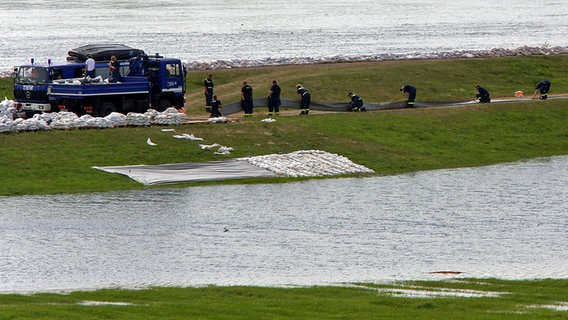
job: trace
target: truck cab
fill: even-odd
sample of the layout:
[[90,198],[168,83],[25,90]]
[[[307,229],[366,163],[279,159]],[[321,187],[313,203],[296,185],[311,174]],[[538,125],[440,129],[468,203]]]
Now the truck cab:
[[182,64],[179,59],[169,58],[165,58],[158,56],[148,58],[147,68],[148,78],[151,85],[151,106],[157,110],[162,111],[169,107],[183,108],[185,104],[185,72]]

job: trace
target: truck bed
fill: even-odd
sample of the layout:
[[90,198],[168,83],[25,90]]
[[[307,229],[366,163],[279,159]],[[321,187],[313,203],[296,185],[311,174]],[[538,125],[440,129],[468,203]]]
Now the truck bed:
[[150,85],[146,77],[123,77],[123,81],[115,83],[98,82],[82,83],[82,78],[76,79],[57,80],[48,86],[48,96],[55,96],[82,97],[105,95],[146,94],[150,92]]

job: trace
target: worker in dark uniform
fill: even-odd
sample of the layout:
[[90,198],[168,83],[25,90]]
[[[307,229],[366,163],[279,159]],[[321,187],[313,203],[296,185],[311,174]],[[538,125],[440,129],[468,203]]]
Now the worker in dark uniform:
[[221,117],[223,116],[220,109],[222,106],[222,104],[220,100],[218,100],[216,95],[215,94],[212,98],[211,105],[211,113],[210,117],[212,118]]
[[210,108],[214,93],[213,94],[214,88],[214,82],[212,78],[212,74],[209,74],[207,78],[203,81],[205,99],[206,103],[206,111],[209,112],[211,111],[211,108]]
[[116,57],[116,56],[113,55],[109,63],[109,74],[110,72],[109,82],[114,83],[121,81],[122,79],[120,72],[120,68],[119,63]]
[[311,100],[311,96],[307,89],[304,88],[301,84],[297,84],[296,86],[297,92],[300,98],[300,107],[301,111],[300,115],[308,115],[310,108]]
[[406,95],[407,99],[407,104],[405,108],[414,108],[417,89],[413,86],[408,84],[400,88],[401,93],[402,92]]
[[480,85],[476,85],[475,87],[477,91],[476,96],[476,97],[479,101],[479,103],[490,103],[490,95],[489,91],[484,88],[479,86]]
[[279,115],[279,107],[281,103],[280,97],[281,89],[276,80],[273,80],[272,83],[268,96],[268,107],[269,111],[268,116],[272,116],[273,114],[278,115]]
[[349,111],[355,112],[359,112],[366,111],[365,107],[364,106],[363,107],[364,103],[361,97],[356,94],[350,92],[348,95],[351,99]]
[[254,105],[253,104],[253,90],[251,86],[247,84],[247,81],[243,81],[243,86],[241,90],[241,101],[244,112],[245,117],[247,117],[252,116],[253,112]]
[[534,94],[533,95],[533,99],[537,97],[536,96],[540,91],[540,99],[542,100],[546,100],[548,96],[548,93],[550,89],[551,84],[550,81],[546,80],[542,80],[536,85],[536,89]]

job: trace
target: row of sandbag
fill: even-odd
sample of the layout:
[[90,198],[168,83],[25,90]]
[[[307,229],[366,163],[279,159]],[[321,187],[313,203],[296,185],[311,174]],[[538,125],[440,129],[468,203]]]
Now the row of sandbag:
[[120,113],[114,112],[105,117],[95,117],[88,115],[77,116],[74,112],[63,112],[36,114],[31,118],[27,119],[18,118],[14,119],[14,114],[17,112],[11,103],[5,101],[0,102],[0,133],[52,130],[55,129],[63,130],[76,129],[99,129],[130,126],[172,125],[181,125],[187,121],[187,114],[178,112],[176,108],[169,108],[162,112],[150,109],[143,113],[136,113],[132,112],[125,115]]

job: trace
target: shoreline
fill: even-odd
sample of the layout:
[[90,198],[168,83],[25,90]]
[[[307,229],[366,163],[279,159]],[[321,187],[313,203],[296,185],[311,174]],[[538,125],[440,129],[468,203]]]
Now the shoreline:
[[357,56],[341,55],[336,55],[325,57],[308,57],[286,58],[266,58],[258,60],[239,59],[185,62],[189,71],[196,71],[239,68],[270,66],[300,65],[338,63],[365,62],[393,61],[402,60],[424,60],[447,59],[476,58],[493,58],[515,56],[559,55],[568,54],[568,46],[539,46],[535,47],[527,46],[522,46],[515,48],[495,48],[484,50],[464,50],[429,52],[416,52],[393,54],[373,54]]
[[[215,60],[205,61],[201,60],[191,61],[183,61],[189,71],[203,71],[208,70],[231,69],[272,66],[302,65],[367,62],[418,60],[488,58],[519,56],[558,55],[568,54],[568,46],[550,46],[545,45],[536,47],[528,46],[523,46],[515,48],[498,48],[475,50],[465,50],[422,52],[413,52],[393,54],[389,53],[384,53],[353,56],[340,54],[336,55],[315,57],[307,57],[273,58],[269,57],[260,59],[241,59]],[[13,70],[0,70],[0,78],[9,78]]]
[[143,319],[261,319],[269,318],[286,319],[335,319],[340,315],[346,319],[376,319],[378,315],[388,314],[390,319],[446,319],[450,318],[485,319],[535,319],[562,318],[568,310],[565,294],[566,281],[553,279],[524,281],[505,281],[498,279],[465,279],[430,282],[412,281],[381,283],[345,283],[334,286],[290,286],[278,288],[270,287],[238,286],[166,287],[137,288],[133,289],[114,288],[82,291],[16,294],[0,294],[3,314],[8,318],[53,319],[69,314],[77,319],[98,319],[102,317],[116,319],[130,318]]
[[[70,294],[78,292],[93,292],[109,290],[129,291],[150,290],[158,289],[169,290],[201,289],[213,286],[221,288],[269,288],[274,289],[303,288],[319,287],[326,288],[343,288],[359,284],[376,285],[393,285],[397,283],[418,282],[449,283],[463,281],[480,281],[491,279],[499,281],[514,282],[568,281],[568,278],[559,277],[555,278],[546,277],[526,278],[490,277],[468,277],[462,274],[446,271],[438,273],[439,277],[426,278],[426,277],[371,280],[360,282],[354,281],[336,282],[294,283],[264,284],[252,283],[248,284],[234,283],[212,283],[190,284],[160,284],[158,285],[146,284],[118,285],[64,288],[38,289],[14,290],[0,290],[0,296],[11,295],[57,294]],[[429,274],[435,274],[434,271]]]

